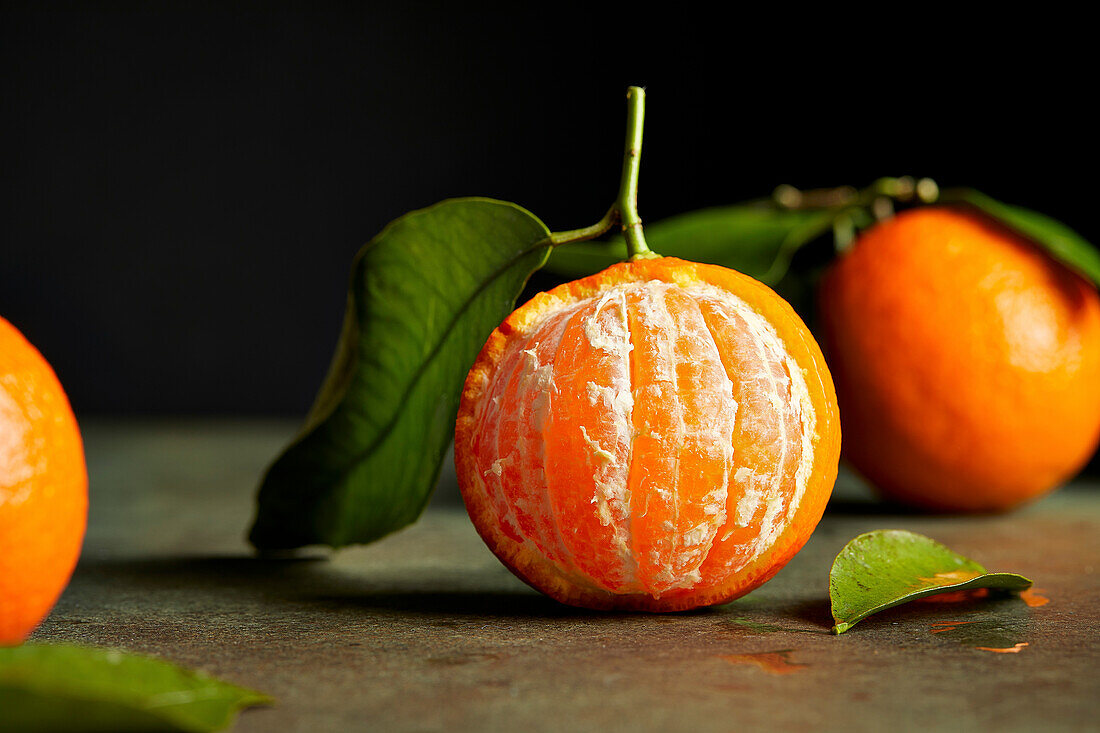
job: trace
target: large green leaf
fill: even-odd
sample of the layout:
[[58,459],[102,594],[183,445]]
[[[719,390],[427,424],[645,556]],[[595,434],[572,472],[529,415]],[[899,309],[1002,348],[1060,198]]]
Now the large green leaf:
[[1031,581],[1019,575],[1008,573],[988,573],[984,567],[925,536],[902,530],[877,530],[857,536],[844,547],[831,568],[829,580],[833,616],[836,623],[832,631],[838,635],[868,616],[886,609],[922,598],[946,592],[985,588],[1022,591],[1030,587]]
[[1061,222],[1040,213],[1021,207],[1002,203],[974,189],[952,189],[942,193],[940,200],[946,203],[964,203],[974,207],[1041,246],[1063,263],[1100,285],[1100,251],[1077,233]]
[[66,645],[27,644],[22,646],[0,648],[0,732],[149,731],[185,731],[197,733],[220,730],[230,725],[241,708],[274,702],[268,696],[153,658],[109,650]]
[[330,371],[301,432],[266,472],[258,495],[258,513],[249,538],[259,549],[287,549],[313,544],[341,545],[370,542],[415,521],[428,501],[452,435],[463,379],[488,335],[510,313],[529,276],[547,260],[549,231],[537,218],[514,204],[486,199],[452,199],[396,219],[364,247],[354,260],[343,332]]
[[[650,247],[659,254],[729,267],[773,285],[785,274],[791,257],[798,248],[826,232],[837,214],[837,210],[788,210],[767,202],[756,202],[694,211],[646,225],[645,234]],[[555,249],[547,264],[547,269],[565,277],[577,277],[589,275],[624,259],[626,248],[621,237],[614,237],[606,242],[569,244]]]

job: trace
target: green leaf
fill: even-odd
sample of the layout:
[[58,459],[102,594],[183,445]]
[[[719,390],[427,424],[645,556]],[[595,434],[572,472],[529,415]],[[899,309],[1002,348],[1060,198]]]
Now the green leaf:
[[256,547],[267,550],[288,549],[314,544],[341,545],[370,542],[414,522],[428,501],[452,436],[462,384],[469,368],[489,334],[510,313],[529,276],[544,264],[550,250],[546,225],[522,208],[507,202],[472,198],[449,200],[398,218],[361,249],[353,264],[343,331],[329,374],[299,435],[266,472],[259,492],[257,516],[249,537]]
[[968,204],[1046,249],[1055,258],[1100,286],[1100,251],[1077,233],[1061,222],[1040,213],[1021,207],[1002,203],[974,189],[951,189],[942,193],[940,201],[946,203],[961,203]]
[[903,530],[876,530],[858,536],[848,543],[837,557],[830,572],[829,582],[833,616],[836,623],[832,631],[838,635],[868,616],[889,608],[939,593],[985,588],[1018,591],[1026,590],[1033,582],[1019,575],[1008,573],[988,573],[984,567],[925,536]]
[[111,650],[65,645],[28,644],[21,646],[0,648],[0,732],[132,731],[178,731],[199,732],[220,730],[230,725],[239,710],[250,706],[271,704],[273,700],[264,694],[232,685],[158,659]]
[[[833,210],[787,210],[766,201],[698,210],[646,225],[645,234],[650,247],[659,254],[726,266],[773,285],[785,274],[791,258],[800,247],[828,231],[837,212]],[[624,259],[627,250],[620,235],[605,242],[569,244],[556,248],[547,264],[547,269],[560,275],[573,278],[590,275]]]

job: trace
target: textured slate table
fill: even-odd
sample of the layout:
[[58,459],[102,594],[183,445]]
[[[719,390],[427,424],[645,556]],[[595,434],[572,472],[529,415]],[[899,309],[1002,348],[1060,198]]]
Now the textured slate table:
[[[805,549],[774,580],[745,598],[721,608],[669,616],[607,615],[565,608],[533,592],[510,575],[484,547],[458,505],[451,472],[422,522],[373,546],[295,560],[253,560],[243,540],[257,475],[295,426],[276,422],[92,422],[85,425],[93,505],[84,555],[69,590],[34,638],[113,646],[162,656],[274,694],[279,705],[243,714],[239,731],[402,730],[657,730],[730,731],[750,729],[901,730],[1095,730],[1100,718],[1100,485],[1080,483],[1010,516],[963,518],[896,515],[870,501],[850,480],[842,483],[825,519]],[[832,558],[847,540],[863,530],[899,526],[931,535],[991,568],[1026,573],[1051,602],[1034,608],[1015,598],[977,603],[917,604],[864,622],[842,637],[828,635],[827,572]],[[1017,653],[992,653],[975,647],[1007,648],[1026,641]]]

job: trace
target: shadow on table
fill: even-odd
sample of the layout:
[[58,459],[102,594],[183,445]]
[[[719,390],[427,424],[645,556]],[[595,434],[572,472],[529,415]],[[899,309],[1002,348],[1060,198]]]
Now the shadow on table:
[[831,496],[826,508],[826,516],[878,517],[887,516],[903,519],[914,517],[927,517],[946,518],[956,516],[968,516],[949,512],[914,508],[873,494],[863,495],[854,495],[849,492],[839,491]]
[[72,581],[77,588],[105,587],[142,599],[164,594],[186,594],[189,600],[221,611],[246,603],[261,603],[275,611],[280,607],[347,612],[399,613],[432,616],[462,616],[593,619],[604,619],[628,617],[667,618],[721,612],[707,608],[657,616],[594,611],[564,605],[503,575],[478,573],[428,572],[378,577],[352,569],[337,567],[320,557],[266,559],[244,556],[187,556],[136,560],[92,560],[81,563]]
[[566,606],[536,592],[519,589],[513,592],[494,590],[435,590],[366,592],[356,595],[320,596],[313,600],[321,604],[339,608],[353,607],[373,611],[440,616],[499,616],[533,618],[581,618],[599,616],[592,611]]
[[[614,622],[629,618],[674,622],[679,617],[698,615],[734,615],[788,631],[828,633],[833,623],[828,599],[793,599],[771,603],[762,615],[751,597],[725,605],[672,614],[629,614],[593,611],[563,605],[508,578],[489,574],[441,572],[376,577],[353,568],[339,567],[320,558],[265,559],[242,556],[195,556],[137,560],[106,560],[82,562],[72,581],[77,594],[108,593],[114,602],[123,596],[129,606],[171,607],[174,603],[215,613],[231,613],[244,607],[261,606],[273,615],[313,612],[317,613],[421,616],[436,625],[447,625],[449,619],[566,619],[593,622]],[[943,638],[983,639],[989,647],[1000,643],[999,632],[1021,637],[1031,614],[1019,598],[991,599],[913,603],[879,614],[860,623],[861,632],[886,631],[899,626],[908,633],[918,625],[951,621],[967,628],[942,630]]]
[[798,602],[782,609],[783,614],[803,621],[826,633],[832,628],[833,622],[829,598],[823,598],[807,601]]
[[362,610],[433,615],[542,617],[553,618],[605,615],[564,605],[523,586],[502,589],[496,579],[477,575],[427,574],[404,578],[377,578],[334,566],[321,557],[267,559],[244,556],[188,556],[137,560],[92,560],[81,563],[73,579],[74,588],[109,587],[115,592],[151,597],[157,594],[187,592],[192,600],[214,607],[259,601],[271,607],[290,606],[342,611]]

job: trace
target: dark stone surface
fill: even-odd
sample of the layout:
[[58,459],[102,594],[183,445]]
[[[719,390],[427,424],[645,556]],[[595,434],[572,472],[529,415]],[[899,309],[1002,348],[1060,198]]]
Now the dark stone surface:
[[[825,730],[1093,730],[1100,710],[1100,582],[1100,487],[1078,484],[1007,516],[935,517],[900,514],[871,500],[847,478],[810,543],[775,579],[749,596],[722,607],[675,615],[610,615],[563,607],[529,589],[507,572],[484,547],[463,512],[448,501],[451,485],[418,524],[372,546],[290,560],[256,560],[243,542],[258,474],[293,429],[288,423],[224,422],[97,423],[85,426],[92,483],[92,513],[84,555],[69,590],[34,638],[113,646],[162,656],[276,695],[276,707],[244,713],[237,727],[242,731],[394,730]],[[897,526],[927,534],[995,570],[1015,571],[1031,577],[1050,603],[1033,609],[1017,598],[959,603],[920,603],[872,617],[841,637],[830,636],[826,577],[832,559],[847,540],[864,530]],[[1026,641],[1019,653],[992,653],[975,647],[1010,647]]]

